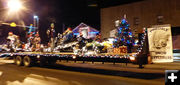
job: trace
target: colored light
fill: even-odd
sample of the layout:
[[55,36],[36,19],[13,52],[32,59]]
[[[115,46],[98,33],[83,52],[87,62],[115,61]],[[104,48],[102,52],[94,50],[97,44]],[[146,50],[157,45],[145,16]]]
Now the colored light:
[[100,32],[98,32],[88,32],[91,34],[96,34]]
[[128,40],[127,39],[127,43],[130,44],[130,41]]
[[123,37],[121,40],[124,41]]
[[38,19],[38,15],[37,17],[35,14],[34,19]]
[[132,35],[132,32],[129,32],[129,35]]
[[79,33],[72,33],[75,35],[79,35]]
[[10,25],[12,27],[16,27],[16,25],[13,21]]
[[125,24],[126,22],[126,20],[124,18],[122,21],[122,24]]

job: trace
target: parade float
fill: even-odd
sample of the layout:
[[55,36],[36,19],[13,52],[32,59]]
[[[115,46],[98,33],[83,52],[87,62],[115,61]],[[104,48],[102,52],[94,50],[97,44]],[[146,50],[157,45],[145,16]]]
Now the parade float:
[[47,33],[49,40],[48,44],[41,44],[41,39],[39,35],[39,31],[37,30],[33,30],[33,27],[29,28],[28,33],[27,42],[21,42],[19,39],[18,35],[16,35],[11,32],[9,32],[9,34],[7,38],[7,43],[4,43],[6,44],[0,46],[1,52],[1,54],[5,54],[10,53],[8,54],[14,58],[14,60],[15,64],[20,66],[22,65],[27,66],[31,66],[35,63],[40,62],[41,65],[44,65],[45,63],[49,63],[51,64],[56,62],[56,60],[69,60],[80,61],[103,62],[124,63],[130,63],[134,58],[135,57],[131,58],[132,54],[131,50],[134,44],[134,39],[132,31],[129,27],[129,25],[125,18],[118,23],[118,24],[114,38],[111,38],[101,39],[101,35],[100,32],[95,29],[81,23],[80,25],[73,30],[69,28],[61,34],[59,33],[56,35],[54,22],[51,24],[49,30],[48,28]]

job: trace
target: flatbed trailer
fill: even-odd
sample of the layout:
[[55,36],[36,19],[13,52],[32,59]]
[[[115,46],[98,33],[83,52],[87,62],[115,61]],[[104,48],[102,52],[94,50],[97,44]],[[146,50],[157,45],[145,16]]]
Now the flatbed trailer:
[[74,53],[70,52],[19,52],[17,53],[11,53],[12,58],[13,56],[14,62],[15,64],[19,66],[23,66],[27,67],[35,65],[37,63],[41,64],[39,65],[55,64],[57,60],[61,60],[72,61],[76,62],[77,61],[81,61],[85,62],[86,61],[94,63],[95,62],[103,62],[101,63],[107,62],[111,62],[115,64],[116,63],[126,63],[126,65],[131,62],[130,59],[130,54],[118,54],[102,53],[95,55],[75,55]]

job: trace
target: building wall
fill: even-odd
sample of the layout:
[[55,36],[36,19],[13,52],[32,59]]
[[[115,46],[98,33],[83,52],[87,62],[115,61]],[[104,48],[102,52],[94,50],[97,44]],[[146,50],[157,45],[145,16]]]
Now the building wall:
[[[149,27],[153,25],[164,24],[171,24],[173,28],[174,27],[180,27],[180,0],[147,0],[143,1],[134,3],[117,6],[106,8],[102,8],[101,11],[101,30],[102,38],[106,38],[109,37],[110,33],[111,30],[115,29],[115,23],[113,23],[117,20],[119,20],[123,19],[124,15],[125,14],[126,14],[128,23],[129,21],[130,27],[131,29],[137,33],[141,33],[143,27]],[[159,16],[159,20],[158,18]]]

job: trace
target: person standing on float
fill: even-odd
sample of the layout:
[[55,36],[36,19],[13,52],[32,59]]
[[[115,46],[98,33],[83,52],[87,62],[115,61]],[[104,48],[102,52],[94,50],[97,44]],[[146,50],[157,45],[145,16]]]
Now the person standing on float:
[[55,40],[56,34],[55,30],[54,26],[55,28],[54,23],[51,23],[51,25],[49,29],[47,31],[48,38],[50,39],[49,43],[50,43],[51,50],[52,52],[55,46]]
[[33,40],[34,44],[34,47],[35,51],[40,51],[41,37],[40,39],[39,32],[36,32],[35,36]]
[[18,37],[17,39],[18,36],[14,34],[12,33],[14,32],[9,32],[8,35],[7,39],[8,41],[8,47],[13,50],[15,51],[16,49],[17,41]]

